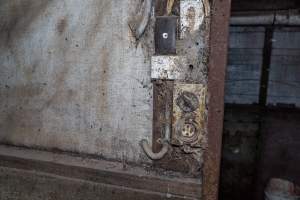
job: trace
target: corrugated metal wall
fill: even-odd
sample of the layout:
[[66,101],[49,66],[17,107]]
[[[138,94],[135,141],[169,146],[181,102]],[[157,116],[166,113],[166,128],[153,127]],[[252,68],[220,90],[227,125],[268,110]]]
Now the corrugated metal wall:
[[229,50],[227,71],[226,78],[226,82],[225,101],[226,103],[247,104],[258,103],[259,90],[261,70],[263,54],[265,28],[261,27],[231,27],[230,32],[230,37]]
[[284,103],[285,104],[294,104],[298,107],[300,107],[300,28],[278,28],[274,31],[273,48],[271,62],[271,66],[269,84],[268,97],[267,102],[270,104]]
[[[226,95],[225,99],[226,103],[249,104],[258,103],[261,71],[263,59],[263,52],[265,33],[265,27],[238,27],[234,26],[231,27],[229,57],[229,63],[227,68],[226,89]],[[273,47],[271,60],[270,75],[267,100],[267,104],[293,104],[300,107],[300,52],[300,29],[295,27],[288,28],[276,28],[274,32],[273,43]]]

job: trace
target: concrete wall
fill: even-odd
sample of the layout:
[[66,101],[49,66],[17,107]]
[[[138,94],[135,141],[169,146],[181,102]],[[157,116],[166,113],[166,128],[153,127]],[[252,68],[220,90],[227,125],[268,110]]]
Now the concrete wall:
[[98,155],[106,158],[139,162],[147,160],[139,147],[139,141],[143,138],[150,138],[152,126],[152,85],[150,81],[150,69],[149,56],[152,52],[152,31],[147,30],[146,35],[137,45],[127,23],[135,16],[140,5],[138,0],[38,0],[1,0],[0,6],[0,142],[31,147],[39,147],[49,149],[57,149]]

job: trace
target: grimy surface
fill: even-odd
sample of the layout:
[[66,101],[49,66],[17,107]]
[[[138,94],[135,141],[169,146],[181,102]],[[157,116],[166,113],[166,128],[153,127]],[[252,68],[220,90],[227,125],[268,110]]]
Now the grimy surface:
[[0,199],[4,200],[8,199],[13,200],[31,200],[46,199],[61,200],[70,199],[74,200],[85,199],[98,199],[105,200],[120,199],[124,200],[143,199],[167,199],[171,200],[184,199],[188,200],[197,199],[201,194],[201,179],[195,179],[184,176],[180,173],[163,171],[159,170],[153,171],[143,167],[127,165],[123,163],[76,156],[70,154],[31,150],[25,148],[4,146],[0,144]]
[[54,0],[0,0],[0,7],[0,143],[60,150],[99,155],[106,158],[136,162],[149,162],[139,146],[139,141],[144,138],[150,139],[152,134],[152,85],[150,81],[150,57],[153,51],[153,26],[149,26],[143,38],[137,44],[128,25],[141,6],[139,0],[74,0],[70,1]]
[[123,199],[138,200],[142,199],[147,200],[184,200],[196,200],[195,198],[191,198],[164,194],[155,192],[149,192],[141,190],[136,190],[124,187],[121,187],[87,181],[83,181],[78,179],[67,178],[43,173],[35,173],[31,171],[27,171],[0,167],[0,199],[3,200],[84,200],[93,200],[97,199],[104,200],[118,200]]

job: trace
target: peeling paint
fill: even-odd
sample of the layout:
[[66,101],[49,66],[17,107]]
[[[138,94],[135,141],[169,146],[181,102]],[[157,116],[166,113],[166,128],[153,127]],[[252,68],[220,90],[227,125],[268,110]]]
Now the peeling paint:
[[181,26],[180,31],[180,38],[183,39],[188,37],[198,31],[204,20],[204,14],[205,16],[202,0],[181,0],[180,3],[180,22]]

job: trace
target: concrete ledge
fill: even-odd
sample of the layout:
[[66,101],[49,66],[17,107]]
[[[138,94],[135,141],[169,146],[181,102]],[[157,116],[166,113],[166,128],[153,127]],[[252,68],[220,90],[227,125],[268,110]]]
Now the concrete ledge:
[[[19,177],[27,177],[29,183],[34,179],[38,179],[42,178],[44,180],[49,178],[49,185],[53,177],[57,183],[61,180],[63,184],[71,181],[80,182],[87,182],[91,184],[97,184],[97,187],[116,193],[122,194],[122,199],[136,199],[135,195],[139,194],[144,200],[146,196],[152,195],[153,199],[200,199],[201,195],[201,180],[190,178],[178,173],[153,171],[146,168],[134,166],[124,165],[124,163],[115,162],[86,158],[57,153],[33,150],[23,148],[4,146],[0,146],[0,177],[6,174],[13,180]],[[12,170],[17,170],[18,174],[22,173],[22,176],[13,176]],[[115,197],[111,196],[99,199],[114,199]],[[16,184],[15,189],[23,186]],[[9,180],[7,184],[11,183]],[[6,184],[2,182],[0,184]]]

